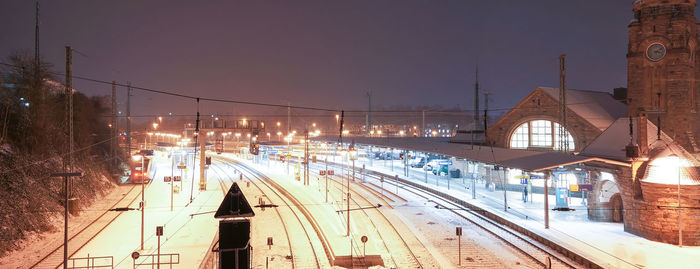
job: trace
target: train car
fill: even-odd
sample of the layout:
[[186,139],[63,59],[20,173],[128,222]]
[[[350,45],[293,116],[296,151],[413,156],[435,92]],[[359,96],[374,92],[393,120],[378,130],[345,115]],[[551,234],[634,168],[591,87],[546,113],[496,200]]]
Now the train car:
[[[143,183],[149,183],[151,179],[150,172],[150,158],[139,155],[134,155],[130,164],[130,169],[131,173],[128,180],[132,183],[140,184]],[[144,158],[142,163],[141,158]]]

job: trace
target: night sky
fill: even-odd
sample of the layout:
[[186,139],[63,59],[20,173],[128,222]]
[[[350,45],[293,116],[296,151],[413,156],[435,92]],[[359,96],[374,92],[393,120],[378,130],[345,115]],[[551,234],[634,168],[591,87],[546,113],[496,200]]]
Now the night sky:
[[[366,109],[366,91],[372,91],[375,108],[384,107],[434,105],[471,109],[473,104],[474,70],[478,61],[482,89],[491,93],[490,106],[494,108],[510,108],[537,86],[558,87],[558,54],[567,53],[568,88],[608,91],[626,85],[627,26],[632,17],[632,0],[432,1],[169,1],[41,1],[41,54],[59,73],[64,71],[65,45],[71,45],[78,53],[74,54],[74,74],[104,80],[130,81],[134,85],[206,97],[343,109]],[[34,52],[34,0],[3,0],[0,9],[0,56],[5,60],[14,51]],[[192,101],[135,91],[133,114],[190,113],[195,108]],[[203,104],[202,111],[206,113],[246,113],[251,108],[224,104]],[[110,86],[75,80],[75,88],[92,95],[110,95]],[[124,103],[125,95],[122,91],[118,102]]]

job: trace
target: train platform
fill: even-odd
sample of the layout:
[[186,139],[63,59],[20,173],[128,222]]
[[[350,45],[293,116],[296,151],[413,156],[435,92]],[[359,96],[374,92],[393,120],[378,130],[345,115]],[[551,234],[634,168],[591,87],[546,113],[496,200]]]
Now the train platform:
[[[523,200],[523,192],[489,188],[484,182],[476,183],[475,194],[473,198],[471,179],[451,178],[425,173],[422,169],[409,168],[409,177],[403,176],[403,166],[381,161],[366,162],[357,160],[355,164],[356,168],[364,164],[366,170],[392,176],[397,175],[402,179],[454,197],[515,224],[537,236],[543,237],[557,245],[569,250],[604,268],[700,268],[700,260],[694,258],[700,253],[700,247],[682,247],[651,241],[624,231],[623,223],[597,222],[588,220],[586,203],[580,197],[570,197],[569,207],[575,211],[554,211],[555,195],[549,195],[549,228],[545,229],[545,219],[544,196],[542,192],[529,195],[527,200]],[[373,177],[365,180],[376,181]]]

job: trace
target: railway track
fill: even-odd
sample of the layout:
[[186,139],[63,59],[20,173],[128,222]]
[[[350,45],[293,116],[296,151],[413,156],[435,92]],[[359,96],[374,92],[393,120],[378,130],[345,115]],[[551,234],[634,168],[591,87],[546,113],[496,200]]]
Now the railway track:
[[[386,216],[382,211],[373,204],[363,195],[352,188],[350,189],[353,194],[350,199],[360,210],[372,224],[387,253],[389,253],[392,261],[396,268],[425,268],[420,261],[396,227]],[[385,236],[389,236],[400,240],[385,240],[382,234],[380,227],[389,227],[391,231],[383,231]],[[336,188],[342,190],[344,184],[340,181],[330,180],[337,184]],[[363,187],[354,182],[350,186]],[[313,168],[309,169],[318,171],[319,169]],[[377,223],[382,222],[385,226]],[[401,246],[396,246],[397,242]],[[359,203],[359,200],[364,201]],[[390,247],[387,242],[391,245]],[[355,245],[360,245],[356,243]]]
[[[437,207],[451,212],[457,216],[469,222],[492,235],[513,248],[539,265],[544,266],[549,262],[552,268],[580,268],[582,266],[545,246],[509,228],[483,216],[464,206],[448,198],[422,189],[409,184],[398,182],[392,177],[384,177],[384,183],[396,186],[397,183],[400,188],[409,192],[417,196],[435,203]],[[372,173],[367,173],[366,177],[373,178],[378,181],[380,176]],[[333,164],[332,166],[339,167],[339,165]]]
[[[292,248],[291,241],[289,236],[289,232],[286,226],[285,221],[280,212],[278,208],[273,208],[281,223],[283,227],[284,235],[287,241],[287,245],[289,246],[289,257],[292,257],[291,264],[292,268],[295,268],[294,253]],[[220,178],[219,181],[222,187],[222,191],[223,189],[225,194],[233,183],[233,179],[229,186],[226,186],[225,182]],[[211,166],[212,170],[213,171],[218,174],[217,170],[221,170],[221,173],[226,174],[226,172],[221,168],[215,166]],[[253,184],[256,188],[261,194],[261,196],[266,196],[262,189],[258,187],[254,182]],[[221,164],[226,165],[224,162],[218,159],[214,159],[214,164]]]
[[[68,254],[69,258],[80,250],[93,239],[124,212],[109,211],[109,209],[117,207],[127,207],[135,201],[139,197],[140,191],[135,191],[137,186],[132,186],[127,193],[99,216],[73,234],[69,235],[68,242],[69,247]],[[42,256],[38,261],[33,264],[30,268],[58,268],[63,266],[63,243],[59,246],[54,248],[47,254]]]
[[[312,240],[312,236],[318,236],[319,231],[315,231],[317,235],[312,235],[308,228],[314,226],[303,211],[302,205],[294,197],[264,175],[234,160],[220,158],[224,165],[237,170],[244,175],[255,188],[268,199],[270,203],[280,205],[274,209],[282,223],[290,250],[290,255],[293,268],[321,268],[321,264],[318,251],[319,246],[315,246]],[[326,245],[322,246],[325,251],[327,256],[332,256],[328,253],[329,249]],[[296,222],[284,221],[296,218]],[[304,231],[302,232],[290,232],[290,230],[297,231]],[[313,259],[308,258],[313,255]],[[332,260],[328,260],[332,265]]]

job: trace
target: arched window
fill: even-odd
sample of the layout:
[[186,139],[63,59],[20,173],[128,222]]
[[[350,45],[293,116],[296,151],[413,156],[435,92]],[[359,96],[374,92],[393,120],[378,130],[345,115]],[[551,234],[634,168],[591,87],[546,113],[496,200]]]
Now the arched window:
[[[513,148],[525,149],[530,148],[541,148],[558,150],[562,148],[562,143],[560,143],[560,126],[558,123],[547,120],[533,120],[524,123],[517,127],[510,138],[510,147]],[[569,131],[565,131],[564,135],[568,144],[568,149],[571,151],[575,149],[574,140]]]

